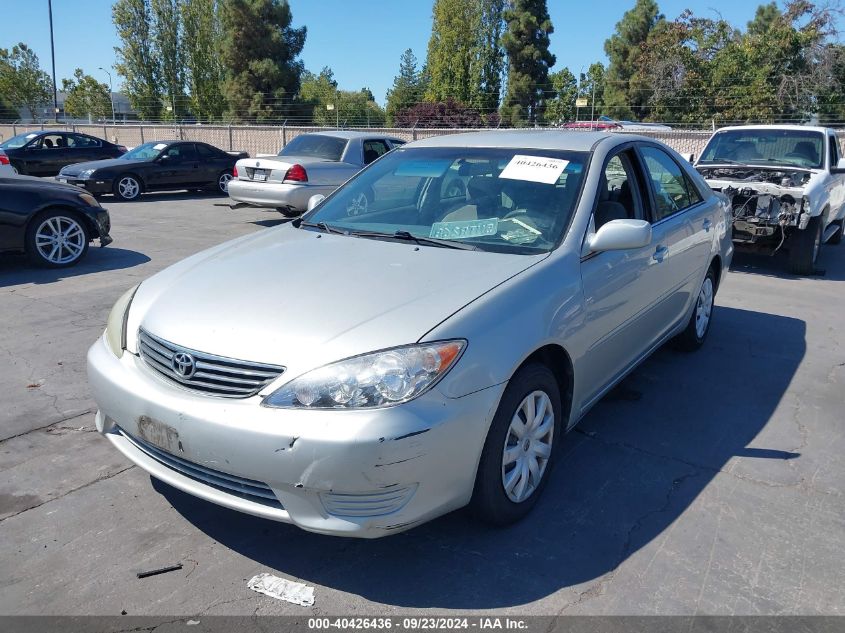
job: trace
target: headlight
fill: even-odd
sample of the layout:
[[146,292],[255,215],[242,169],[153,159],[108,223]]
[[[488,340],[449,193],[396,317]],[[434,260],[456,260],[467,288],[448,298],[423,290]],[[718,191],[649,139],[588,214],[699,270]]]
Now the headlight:
[[126,327],[130,305],[140,284],[130,289],[120,297],[114,305],[108,317],[105,333],[106,342],[109,348],[118,358],[122,357],[124,351],[126,347]]
[[293,380],[265,398],[263,405],[280,408],[341,409],[373,408],[395,405],[414,399],[436,384],[456,362],[466,345],[466,341],[455,340],[400,347],[363,355],[334,363],[309,372]]
[[97,207],[101,206],[94,196],[86,193],[81,193],[83,194],[79,194],[79,198],[83,201],[90,206]]
[[77,177],[78,178],[83,180],[87,179],[94,173],[95,169],[87,169],[89,170],[84,170],[79,173]]

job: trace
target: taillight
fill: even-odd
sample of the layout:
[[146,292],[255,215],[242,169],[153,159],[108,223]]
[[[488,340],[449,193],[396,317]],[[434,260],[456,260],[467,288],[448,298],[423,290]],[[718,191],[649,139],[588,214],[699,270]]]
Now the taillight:
[[237,166],[234,166],[233,171],[233,178],[237,178],[238,177],[238,173]]
[[9,165],[10,163],[8,156],[4,153],[0,154],[0,164],[5,165]]
[[294,164],[286,173],[284,180],[286,181],[307,182],[308,180],[307,173],[303,166],[298,164]]
[[126,153],[128,150],[125,146],[119,145],[118,145],[117,149],[122,153]]

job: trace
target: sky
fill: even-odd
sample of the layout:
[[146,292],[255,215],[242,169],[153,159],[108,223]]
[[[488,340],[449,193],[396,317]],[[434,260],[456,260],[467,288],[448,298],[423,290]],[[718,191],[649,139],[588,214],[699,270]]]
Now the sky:
[[[290,0],[294,26],[307,25],[308,34],[301,58],[309,71],[318,72],[326,65],[332,69],[341,89],[355,91],[367,86],[382,105],[399,67],[400,56],[406,48],[412,48],[421,66],[424,60],[431,27],[432,0]],[[114,49],[119,43],[111,19],[111,0],[53,0],[53,13],[57,85],[61,88],[61,78],[71,78],[76,67],[108,84],[108,77],[101,67],[111,72],[115,88],[119,87],[120,79],[112,68],[115,61]],[[634,0],[548,0],[549,11],[555,30],[551,37],[551,51],[557,59],[553,72],[565,66],[576,75],[595,61],[606,62],[603,45],[624,12],[634,5]],[[35,50],[45,71],[50,72],[50,45],[47,0],[0,0],[0,48],[9,48],[21,40]],[[661,12],[672,20],[687,8],[704,17],[715,17],[719,14],[735,26],[744,28],[762,0],[658,0]]]

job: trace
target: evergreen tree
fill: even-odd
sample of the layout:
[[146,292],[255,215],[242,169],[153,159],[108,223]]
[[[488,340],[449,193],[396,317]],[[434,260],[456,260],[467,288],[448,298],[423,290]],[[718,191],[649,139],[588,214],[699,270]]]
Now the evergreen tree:
[[508,75],[507,92],[503,107],[503,117],[512,125],[535,124],[543,121],[544,99],[544,91],[548,83],[548,70],[555,62],[555,56],[549,52],[549,36],[554,30],[548,13],[546,0],[513,0],[503,14],[507,26],[501,42],[508,57]]
[[306,27],[291,28],[292,14],[287,0],[223,0],[221,58],[226,70],[224,91],[232,118],[263,121],[283,119],[295,110],[294,97],[298,94],[303,65],[297,58],[305,45]]
[[163,90],[165,118],[172,119],[182,118],[186,112],[188,104],[185,95],[185,70],[184,47],[180,45],[182,41],[181,0],[151,0],[154,45],[160,66],[160,85]]
[[635,118],[642,119],[647,113],[645,109],[648,99],[647,84],[643,85],[640,79],[636,74],[637,58],[651,31],[664,19],[655,0],[637,0],[635,6],[624,14],[621,20],[616,26],[616,31],[603,45],[609,60],[609,64],[606,75],[606,86],[604,98],[609,115],[618,118]]
[[497,112],[501,98],[502,77],[504,68],[504,52],[501,42],[501,38],[504,27],[504,12],[505,0],[479,0],[477,37],[472,69],[474,95],[471,103],[486,116]]
[[222,93],[224,70],[220,60],[219,47],[221,32],[219,9],[220,0],[182,0],[181,9],[181,16],[183,24],[183,54],[186,66],[187,82],[190,88],[192,113],[201,120],[216,120],[221,118],[225,110],[225,104]]
[[422,100],[423,94],[420,75],[417,70],[417,61],[410,47],[401,55],[399,73],[394,79],[392,87],[388,91],[386,97],[386,113],[389,126],[394,124],[394,120],[397,113],[414,105]]
[[545,112],[545,120],[547,124],[559,126],[574,119],[576,110],[575,103],[578,93],[578,83],[575,77],[568,68],[564,68],[549,75],[550,90],[547,96],[547,104]]
[[428,46],[427,63],[429,82],[425,95],[427,101],[444,101],[451,98],[467,104],[471,101],[476,92],[473,87],[473,71],[478,21],[478,0],[435,0],[433,8],[433,24]]
[[117,0],[112,8],[112,19],[122,46],[114,48],[117,58],[116,69],[124,78],[124,91],[127,95],[132,106],[138,113],[140,118],[150,120],[160,119],[162,108],[160,97],[160,63],[153,39],[153,21],[150,0]]

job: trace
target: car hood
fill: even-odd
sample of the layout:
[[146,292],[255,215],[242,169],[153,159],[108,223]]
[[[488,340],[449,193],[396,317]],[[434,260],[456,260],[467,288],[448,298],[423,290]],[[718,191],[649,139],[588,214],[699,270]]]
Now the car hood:
[[137,353],[136,331],[140,327],[161,338],[194,350],[237,359],[285,365],[290,377],[329,362],[371,351],[413,343],[470,302],[546,257],[459,250],[311,232],[286,225],[224,244],[180,262],[142,283],[134,299],[128,320],[129,350]]
[[145,160],[109,159],[91,161],[73,164],[62,168],[60,173],[63,175],[73,176],[90,169],[94,169],[98,170],[110,168],[115,168],[114,171],[120,171],[128,168],[134,165],[144,164],[150,162]]

